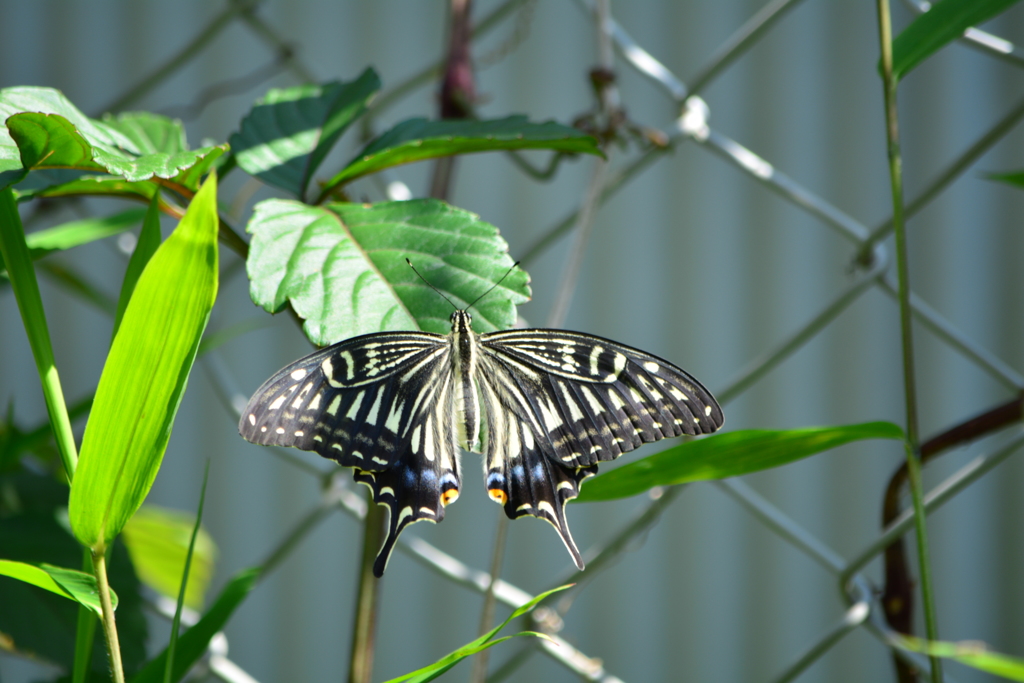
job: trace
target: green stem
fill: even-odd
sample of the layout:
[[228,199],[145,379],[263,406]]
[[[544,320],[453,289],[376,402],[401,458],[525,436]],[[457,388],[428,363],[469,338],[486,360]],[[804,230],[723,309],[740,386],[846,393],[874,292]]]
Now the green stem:
[[102,621],[110,663],[113,683],[124,683],[125,679],[121,658],[110,588],[108,583],[105,554],[102,550],[98,551],[94,550],[92,556],[103,616]]
[[0,253],[4,260],[41,380],[44,398],[59,451],[68,481],[72,481],[77,464],[78,454],[57,370],[37,280],[26,242],[23,228],[12,191],[8,188],[0,191]]
[[[897,82],[892,69],[892,35],[889,0],[877,0],[884,93],[888,153],[893,205],[892,223],[895,235],[898,280],[907,426],[906,454],[909,480],[914,512],[921,588],[927,638],[932,641],[938,640],[938,636],[930,569],[921,473],[919,429],[917,415],[917,402],[912,333],[912,318],[906,236],[903,212],[903,196],[901,158],[899,139],[897,99]],[[942,683],[943,675],[941,660],[937,657],[930,657],[932,683]]]
[[384,508],[374,502],[372,492],[367,493],[367,510],[364,522],[364,536],[357,594],[357,607],[354,620],[349,677],[349,683],[371,683],[373,664],[377,615],[377,606],[380,582],[373,574],[373,565],[378,551],[382,544],[385,531],[384,525],[386,520]]

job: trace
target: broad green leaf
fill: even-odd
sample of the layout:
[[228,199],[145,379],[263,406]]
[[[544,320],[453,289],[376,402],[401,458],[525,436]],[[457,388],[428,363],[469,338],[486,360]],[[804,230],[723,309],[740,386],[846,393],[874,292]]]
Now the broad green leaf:
[[890,640],[897,647],[934,657],[948,658],[964,665],[1014,681],[1024,681],[1024,659],[990,651],[984,643],[975,641],[954,642],[938,641],[930,641],[913,637],[899,636]]
[[335,187],[350,182],[359,177],[391,167],[432,158],[479,152],[502,150],[544,149],[569,153],[586,153],[602,156],[596,139],[576,129],[554,122],[530,123],[525,116],[517,115],[502,119],[481,121],[455,120],[433,121],[421,118],[411,119],[400,123],[371,142],[343,169],[328,182],[322,197]]
[[211,176],[193,199],[184,218],[150,260],[139,279],[103,369],[82,443],[79,466],[70,491],[69,513],[72,529],[81,543],[97,552],[104,549],[143,502],[157,473],[197,349],[217,292],[217,235],[216,176]]
[[[225,625],[233,612],[255,586],[260,573],[260,569],[254,568],[242,571],[233,578],[223,590],[214,603],[198,622],[179,637],[176,646],[175,656],[173,664],[172,681],[179,681],[203,655],[208,647],[210,641]],[[167,653],[166,648],[161,654],[149,661],[141,671],[131,679],[131,683],[158,683],[163,680]]]
[[[267,200],[257,205],[247,229],[253,236],[247,265],[252,300],[270,312],[280,311],[289,301],[305,322],[306,335],[320,346],[355,335],[386,330],[422,329],[439,333],[450,332],[451,305],[420,279],[404,260],[408,257],[426,280],[462,308],[483,294],[514,265],[498,230],[475,215],[436,200],[417,200],[376,204],[333,204],[328,207],[314,207],[288,200]],[[518,268],[473,308],[475,331],[484,332],[511,327],[516,318],[515,305],[529,299],[528,276]]]
[[[0,477],[0,557],[33,565],[82,568],[83,549],[58,520],[66,511],[68,487],[50,476],[20,472]],[[10,637],[19,653],[53,663],[68,670],[72,667],[79,607],[77,602],[21,582],[0,578],[0,631]],[[141,593],[142,589],[123,543],[114,543],[108,566],[108,575],[112,589],[118,596],[117,619],[120,635],[123,662],[127,670],[136,671],[146,659],[147,622]],[[102,635],[93,648],[93,669],[103,672],[107,668]]]
[[[100,617],[102,613],[95,577],[83,572],[59,567],[43,563],[38,565],[4,559],[0,559],[0,575],[7,576],[44,589],[61,596],[77,602],[95,612]],[[112,600],[116,610],[117,602],[116,595],[112,594]]]
[[[71,123],[71,125],[95,144],[112,148],[117,147],[135,154],[139,151],[128,138],[98,121],[88,118],[59,91],[51,88],[28,86],[0,89],[0,124],[5,123],[9,117],[22,112],[38,112],[50,114],[58,114]],[[0,130],[0,189],[20,180],[26,174],[22,162],[22,153],[4,125]]]
[[[571,587],[567,585],[550,590],[539,595],[515,610],[500,624],[487,633],[446,656],[434,663],[418,670],[390,680],[385,683],[402,683],[406,681],[413,683],[424,683],[435,679],[452,668],[462,660],[508,639],[508,637],[493,640],[496,635],[508,624],[515,619],[527,613],[548,596]],[[545,638],[546,635],[533,632],[522,632],[515,635],[520,636],[526,635]]]
[[112,338],[116,335],[137,282],[149,260],[159,247],[161,240],[159,208],[159,193],[154,193],[149,209],[145,211],[143,225],[125,273],[122,283],[114,319]]
[[[179,591],[183,569],[192,531],[195,523],[195,515],[151,505],[143,505],[123,528],[122,536],[140,580],[154,590],[168,597],[175,598]],[[185,604],[192,609],[201,609],[206,591],[214,572],[217,550],[213,540],[204,528],[200,528],[196,541],[185,600]]]
[[183,124],[180,120],[170,118],[159,114],[144,112],[125,112],[115,116],[108,114],[104,116],[103,122],[111,128],[117,130],[132,141],[141,154],[165,153],[172,155],[189,149]]
[[683,443],[588,480],[575,502],[590,502],[628,497],[644,492],[654,487],[738,476],[786,464],[855,440],[874,439],[903,439],[903,431],[894,424],[886,422],[873,422],[839,427],[816,427],[782,431],[746,430],[724,433]]
[[240,167],[267,183],[282,188],[301,199],[312,176],[340,136],[354,120],[360,116],[381,86],[378,75],[369,67],[356,81],[305,85],[284,89],[273,89],[260,99],[242,121],[240,131],[231,136],[230,141]]
[[931,5],[930,9],[919,16],[893,40],[893,75],[899,80],[925,59],[948,43],[962,36],[967,29],[987,21],[1014,4],[1018,0],[940,0]]
[[68,168],[90,172],[103,171],[130,181],[140,181],[152,178],[171,179],[212,153],[222,154],[223,147],[206,147],[193,151],[185,150],[171,154],[160,152],[136,156],[123,150],[94,143],[76,129],[72,123],[57,114],[21,113],[7,119],[7,128],[20,149],[23,166],[27,169]]

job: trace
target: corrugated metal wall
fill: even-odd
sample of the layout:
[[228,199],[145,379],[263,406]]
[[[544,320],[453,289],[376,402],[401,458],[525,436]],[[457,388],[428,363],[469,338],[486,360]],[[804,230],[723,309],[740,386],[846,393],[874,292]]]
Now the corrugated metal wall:
[[[705,148],[684,142],[618,193],[599,211],[566,327],[607,336],[672,359],[720,391],[749,364],[805,324],[853,281],[851,242]],[[768,681],[839,620],[845,608],[832,575],[774,534],[714,485],[693,485],[668,508],[660,523],[578,596],[561,635],[625,681]],[[748,147],[786,174],[870,228],[890,213],[874,2],[802,2],[704,91],[714,129]],[[911,272],[915,291],[957,329],[1019,371],[1024,371],[1022,194],[981,174],[1020,168],[1024,138],[1016,129],[910,222]],[[192,38],[226,2],[0,2],[0,84],[58,87],[85,112],[95,115]],[[218,580],[259,561],[317,501],[316,481],[240,438],[200,364],[192,379],[151,501],[192,510],[206,457],[212,459],[206,521],[221,550]],[[884,291],[873,287],[799,351],[726,406],[727,428],[783,428],[884,419],[904,422],[897,305]],[[345,676],[360,532],[358,523],[338,513],[326,520],[246,602],[227,627],[231,658],[260,681],[339,680]],[[940,633],[945,639],[983,639],[1002,651],[1024,655],[1024,528],[1021,524],[1024,465],[1017,454],[932,516],[929,524]],[[443,54],[445,2],[266,1],[257,14],[297,48],[317,79],[349,78],[373,64],[387,88]],[[955,44],[913,72],[899,92],[907,195],[911,199],[1013,106],[1024,91],[1020,68]],[[478,72],[483,117],[517,113],[568,121],[593,105],[585,77],[596,58],[594,25],[574,2],[534,2],[532,14],[508,21],[474,48],[479,57],[523,38],[507,56]],[[896,443],[864,442],[747,479],[747,483],[845,558],[854,555],[878,534],[882,490],[904,455]],[[387,679],[427,663],[475,636],[481,599],[397,554],[384,581],[376,679]],[[593,161],[568,162],[547,185],[528,180],[499,154],[460,159],[452,201],[498,226],[517,257],[581,201]],[[611,4],[614,16],[637,41],[685,81],[762,5],[748,0],[711,3],[635,0]],[[920,326],[917,341],[922,429],[929,436],[1012,396],[1008,389]],[[251,28],[237,21],[196,58],[133,106],[158,111],[195,101],[207,86],[250,73],[274,59]],[[80,397],[96,383],[110,334],[110,319],[44,281],[44,296],[66,395]],[[470,455],[465,493],[440,527],[421,525],[410,531],[475,567],[487,568],[499,508],[485,500]],[[15,400],[19,420],[31,425],[45,414],[31,358],[10,291],[0,295],[0,406]],[[219,357],[244,393],[309,347],[284,315],[272,327],[235,340]],[[569,557],[547,525],[523,520],[511,525],[504,578],[532,593],[566,572]],[[892,680],[888,653],[873,637],[858,629],[808,670],[800,681]],[[212,103],[186,122],[193,146],[206,136],[222,142],[265,88],[294,84],[295,76],[285,73]],[[620,62],[620,88],[631,120],[668,131],[677,112],[670,97]],[[564,238],[531,265],[535,300],[520,311],[532,324],[544,323],[572,241]],[[584,549],[617,529],[642,501],[570,507],[574,535]],[[100,290],[116,294],[123,260],[112,244],[81,247],[75,260]],[[248,298],[244,277],[223,285],[211,328],[260,315]],[[1007,437],[1002,435],[942,458],[924,474],[929,486]],[[377,129],[414,114],[434,114],[434,88],[424,88],[385,114]],[[577,678],[544,656],[534,656],[513,680],[571,681]],[[1018,8],[989,27],[1011,40],[1024,34],[1024,14]],[[422,164],[398,171],[417,195],[425,193],[429,167]],[[32,667],[0,657],[4,680],[32,680]],[[987,680],[966,669],[950,667],[957,681]],[[82,211],[110,212],[114,203],[89,202]],[[368,183],[355,189],[376,200],[380,190]],[[912,16],[902,5],[895,10],[898,28]],[[231,197],[243,179],[233,176],[223,189]],[[496,663],[520,645],[494,649]],[[498,4],[480,0],[478,16]],[[879,579],[877,560],[865,573]],[[628,156],[614,149],[613,165]]]

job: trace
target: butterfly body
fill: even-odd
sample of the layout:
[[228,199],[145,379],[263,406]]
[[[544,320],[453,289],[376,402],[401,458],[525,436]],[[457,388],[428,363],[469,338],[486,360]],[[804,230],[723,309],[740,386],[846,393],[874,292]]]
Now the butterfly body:
[[659,438],[715,432],[723,423],[722,411],[710,393],[688,373],[653,355],[595,336],[558,330],[512,330],[476,335],[468,311],[458,310],[451,315],[452,331],[448,336],[422,332],[384,332],[352,338],[314,352],[277,372],[251,398],[238,426],[242,436],[253,443],[294,447],[317,452],[355,470],[355,479],[371,488],[376,502],[390,508],[389,531],[373,569],[380,577],[400,532],[415,521],[442,521],[445,506],[455,501],[461,487],[459,449],[482,453],[487,491],[511,519],[527,515],[547,520],[558,532],[577,565],[582,569],[583,561],[569,531],[564,506],[578,494],[581,481],[597,473],[597,465]]

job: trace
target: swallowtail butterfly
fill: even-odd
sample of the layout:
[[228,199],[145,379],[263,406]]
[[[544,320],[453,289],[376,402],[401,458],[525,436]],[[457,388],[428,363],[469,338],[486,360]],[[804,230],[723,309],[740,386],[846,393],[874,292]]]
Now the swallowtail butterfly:
[[581,481],[596,474],[599,461],[608,461],[643,444],[665,438],[715,432],[723,423],[723,411],[710,393],[687,372],[651,354],[592,335],[551,329],[518,329],[477,335],[472,329],[469,310],[453,311],[451,333],[389,332],[362,335],[325,347],[283,368],[264,383],[251,398],[238,424],[240,433],[249,442],[310,450],[354,468],[354,479],[371,487],[375,502],[389,508],[389,531],[372,569],[381,577],[400,532],[412,522],[443,520],[445,506],[457,500],[461,487],[459,448],[482,454],[487,491],[512,520],[528,514],[553,524],[580,570],[585,566],[570,533],[565,514],[565,503],[578,495]]

